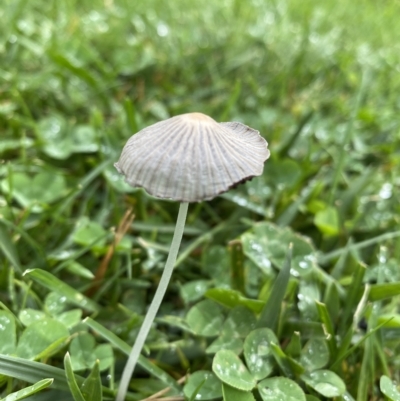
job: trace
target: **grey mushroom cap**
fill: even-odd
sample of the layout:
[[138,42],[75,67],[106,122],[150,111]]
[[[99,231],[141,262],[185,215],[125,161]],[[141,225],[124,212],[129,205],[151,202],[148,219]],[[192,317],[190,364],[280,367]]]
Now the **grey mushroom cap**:
[[150,194],[156,197],[184,202],[197,202],[211,199],[240,183],[262,174],[264,163],[270,155],[265,139],[260,136],[259,132],[239,122],[218,123],[210,117],[201,113],[189,113],[170,118],[150,126],[133,135],[127,142],[118,161],[115,166],[120,173],[124,175],[127,183],[134,187],[142,187]]

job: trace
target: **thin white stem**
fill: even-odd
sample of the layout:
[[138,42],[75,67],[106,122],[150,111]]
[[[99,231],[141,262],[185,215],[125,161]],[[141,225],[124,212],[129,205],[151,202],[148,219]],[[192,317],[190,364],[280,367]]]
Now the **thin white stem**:
[[118,391],[116,401],[124,401],[132,374],[134,370],[149,332],[165,294],[174,268],[182,237],[188,209],[188,203],[185,202],[180,204],[179,212],[169,253],[159,285],[143,322],[124,369]]

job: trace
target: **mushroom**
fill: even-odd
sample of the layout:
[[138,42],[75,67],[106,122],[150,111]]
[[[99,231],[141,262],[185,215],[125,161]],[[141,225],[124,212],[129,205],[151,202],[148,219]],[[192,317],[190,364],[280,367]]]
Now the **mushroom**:
[[211,199],[240,183],[262,174],[264,163],[270,155],[266,142],[257,131],[239,122],[218,123],[210,117],[201,113],[189,113],[170,118],[145,128],[130,138],[123,149],[119,160],[115,165],[116,169],[125,176],[126,182],[134,187],[142,187],[152,196],[181,202],[176,225],[167,261],[157,290],[139,332],[123,372],[116,401],[124,401],[130,379],[150,329],[166,291],[176,260],[183,233],[189,202],[198,202]]

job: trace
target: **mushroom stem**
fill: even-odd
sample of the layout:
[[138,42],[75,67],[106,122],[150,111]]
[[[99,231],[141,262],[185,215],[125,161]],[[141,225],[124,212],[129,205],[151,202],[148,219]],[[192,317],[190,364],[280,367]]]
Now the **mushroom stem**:
[[171,245],[168,256],[161,279],[151,304],[146,315],[134,344],[132,348],[127,362],[124,369],[118,391],[116,401],[124,401],[130,380],[153,322],[155,318],[165,294],[173,271],[182,238],[188,209],[188,203],[183,201],[180,205],[177,221]]

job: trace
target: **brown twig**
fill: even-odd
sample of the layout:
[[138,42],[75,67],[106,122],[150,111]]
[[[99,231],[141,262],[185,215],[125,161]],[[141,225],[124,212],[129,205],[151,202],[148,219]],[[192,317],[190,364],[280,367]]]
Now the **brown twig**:
[[[184,400],[184,397],[178,396],[173,397],[159,398],[160,397],[166,394],[172,388],[168,387],[152,395],[151,396],[141,400],[139,401],[180,401]],[[176,383],[181,384],[185,382],[188,376],[189,375],[186,375],[182,377]]]
[[87,290],[86,294],[90,297],[97,291],[101,283],[105,276],[111,259],[114,253],[116,247],[129,229],[135,217],[132,213],[132,209],[130,207],[125,213],[115,232],[114,239],[112,243],[109,247],[95,274],[91,287]]

